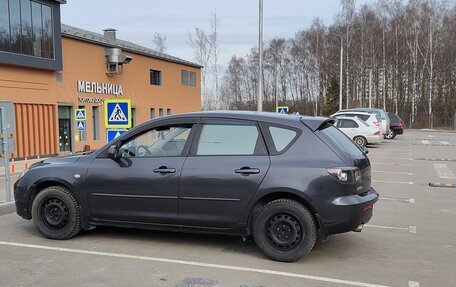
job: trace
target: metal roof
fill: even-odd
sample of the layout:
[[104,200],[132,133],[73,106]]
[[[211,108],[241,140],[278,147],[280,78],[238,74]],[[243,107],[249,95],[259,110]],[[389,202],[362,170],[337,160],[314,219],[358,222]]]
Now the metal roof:
[[152,49],[145,47],[126,41],[118,39],[113,41],[104,37],[104,35],[85,30],[71,26],[63,24],[61,24],[62,36],[80,40],[109,47],[116,48],[120,48],[124,51],[130,52],[170,62],[176,63],[193,67],[198,68],[202,68],[202,66],[196,63],[184,60],[167,54],[161,53]]

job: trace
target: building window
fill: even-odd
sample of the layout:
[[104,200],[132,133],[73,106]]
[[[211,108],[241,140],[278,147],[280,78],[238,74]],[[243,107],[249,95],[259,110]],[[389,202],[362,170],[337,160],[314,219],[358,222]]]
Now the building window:
[[100,124],[99,111],[99,107],[97,106],[93,106],[92,109],[93,128],[93,139],[96,140],[100,140]]
[[151,69],[150,72],[150,84],[153,85],[161,85],[161,71]]
[[20,54],[31,55],[38,57],[50,59],[54,59],[54,36],[52,7],[38,2],[27,0],[0,0],[0,51],[9,52]]
[[167,115],[171,115],[172,114],[172,110],[168,108],[167,111]]
[[155,117],[155,108],[150,108],[150,119],[154,119]]
[[159,117],[162,117],[163,115],[163,108],[160,108],[159,111]]
[[181,84],[184,86],[189,86],[196,87],[196,73],[194,72],[189,71],[185,70],[181,70]]

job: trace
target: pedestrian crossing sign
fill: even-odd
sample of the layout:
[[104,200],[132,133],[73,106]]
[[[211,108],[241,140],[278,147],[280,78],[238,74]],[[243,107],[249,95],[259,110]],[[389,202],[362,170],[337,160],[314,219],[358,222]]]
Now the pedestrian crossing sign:
[[113,129],[120,129],[131,128],[132,123],[131,116],[131,101],[127,99],[111,99],[104,101],[105,119],[105,124],[106,128]]
[[117,129],[107,129],[107,142],[110,142],[120,136],[126,132],[127,132],[127,130]]
[[84,121],[79,121],[75,122],[77,123],[77,130],[80,131],[85,131],[86,127],[86,122]]
[[276,112],[279,113],[281,113],[288,114],[289,110],[289,107],[287,106],[277,106],[276,108]]
[[75,109],[75,117],[76,121],[85,121],[86,119],[86,109]]

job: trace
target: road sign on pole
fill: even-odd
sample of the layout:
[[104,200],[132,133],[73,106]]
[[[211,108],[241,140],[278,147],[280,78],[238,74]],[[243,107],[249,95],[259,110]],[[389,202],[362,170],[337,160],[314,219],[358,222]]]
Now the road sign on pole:
[[77,121],[77,130],[80,131],[85,131],[86,127],[86,122],[84,121]]
[[108,129],[107,132],[107,142],[109,142],[115,139],[120,136],[124,133],[128,131],[127,130],[117,129]]
[[289,107],[287,106],[277,106],[276,108],[276,112],[278,113],[282,113],[287,114],[289,111]]
[[75,109],[75,117],[76,121],[85,121],[86,119],[86,109]]
[[104,104],[105,116],[105,124],[106,128],[113,129],[120,129],[131,128],[132,124],[131,115],[131,101],[127,99],[112,99],[110,100],[105,100]]

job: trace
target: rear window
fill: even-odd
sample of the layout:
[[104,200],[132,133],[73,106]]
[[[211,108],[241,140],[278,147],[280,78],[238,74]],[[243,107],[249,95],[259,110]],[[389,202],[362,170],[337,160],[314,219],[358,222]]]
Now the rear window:
[[349,156],[353,157],[358,158],[363,156],[363,154],[358,146],[349,138],[343,133],[335,127],[330,125],[325,128],[321,130],[316,131],[316,134],[329,146],[335,151],[340,151]]

